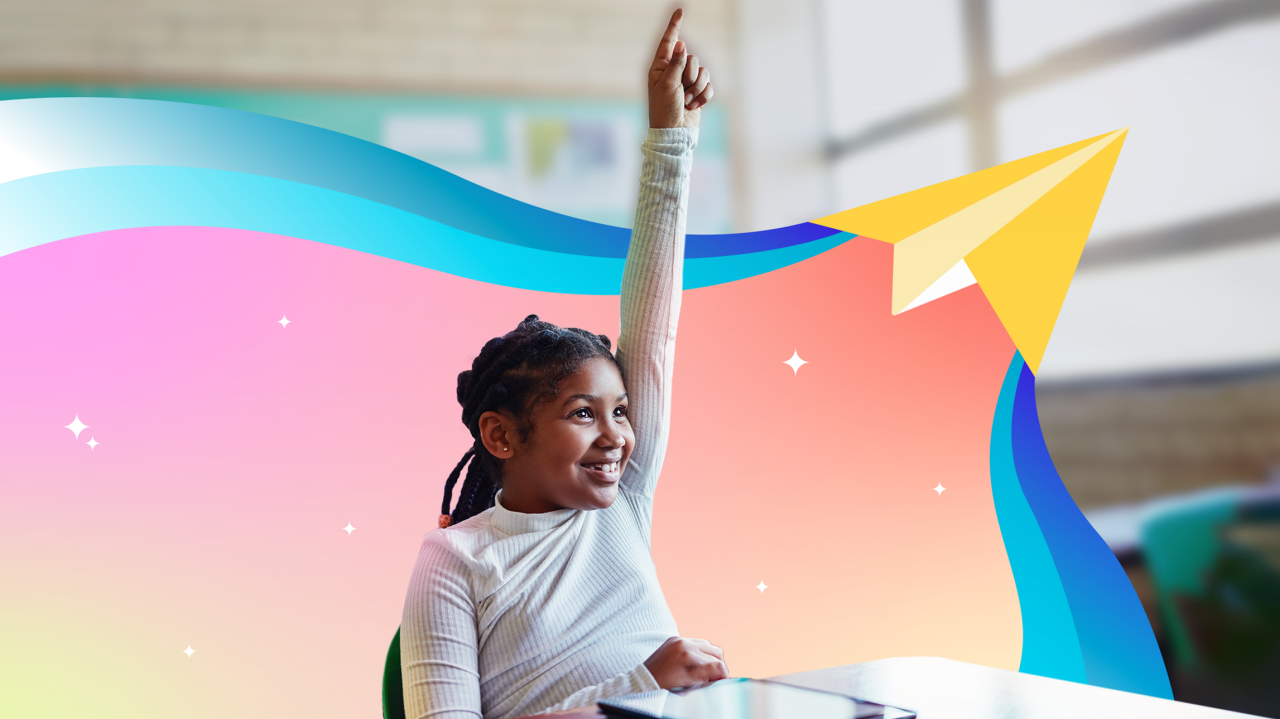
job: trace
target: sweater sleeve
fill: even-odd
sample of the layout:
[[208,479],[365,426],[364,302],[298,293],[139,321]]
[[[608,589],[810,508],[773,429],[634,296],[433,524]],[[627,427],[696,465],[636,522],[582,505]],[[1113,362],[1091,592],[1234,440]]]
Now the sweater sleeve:
[[662,689],[645,665],[641,664],[600,684],[580,689],[562,701],[537,713],[542,714],[551,712],[590,706],[596,704],[599,700],[633,693],[653,691]]
[[407,719],[482,719],[482,708],[479,684],[476,614],[467,579],[468,571],[464,563],[450,551],[436,530],[426,535],[412,574],[401,624],[401,667]]
[[697,128],[650,129],[644,145],[639,199],[621,287],[621,325],[616,355],[629,397],[628,415],[637,439],[620,483],[621,489],[651,501],[666,452],[670,414],[672,376],[676,330],[681,298],[689,178],[698,137]]

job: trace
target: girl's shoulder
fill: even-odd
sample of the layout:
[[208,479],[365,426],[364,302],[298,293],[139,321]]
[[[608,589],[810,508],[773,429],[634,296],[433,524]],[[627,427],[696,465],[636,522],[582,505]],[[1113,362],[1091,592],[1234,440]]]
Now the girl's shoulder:
[[423,538],[422,551],[446,552],[465,562],[476,555],[478,551],[499,538],[499,534],[491,525],[489,520],[493,510],[491,508],[447,528],[430,530]]

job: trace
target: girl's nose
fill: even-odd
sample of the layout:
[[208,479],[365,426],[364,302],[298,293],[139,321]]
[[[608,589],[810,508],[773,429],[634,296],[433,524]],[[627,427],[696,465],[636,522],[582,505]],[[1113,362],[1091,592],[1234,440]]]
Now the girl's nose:
[[607,447],[620,447],[624,446],[626,441],[625,436],[619,431],[615,430],[613,431],[606,431],[603,433],[601,438]]

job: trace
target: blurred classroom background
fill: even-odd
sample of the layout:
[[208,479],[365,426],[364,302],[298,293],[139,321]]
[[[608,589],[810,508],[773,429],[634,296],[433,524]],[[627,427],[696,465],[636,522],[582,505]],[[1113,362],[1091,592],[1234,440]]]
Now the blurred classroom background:
[[[1067,488],[1128,571],[1160,641],[1178,699],[1274,716],[1280,711],[1280,456],[1280,0],[795,0],[688,0],[683,37],[712,73],[717,96],[704,119],[690,207],[690,232],[756,231],[801,222],[1123,127],[1131,128],[1041,369],[1037,397],[1046,440]],[[0,99],[79,95],[145,98],[221,105],[307,122],[387,145],[511,196],[580,218],[630,225],[645,115],[644,77],[657,39],[675,3],[661,0],[0,0]]]

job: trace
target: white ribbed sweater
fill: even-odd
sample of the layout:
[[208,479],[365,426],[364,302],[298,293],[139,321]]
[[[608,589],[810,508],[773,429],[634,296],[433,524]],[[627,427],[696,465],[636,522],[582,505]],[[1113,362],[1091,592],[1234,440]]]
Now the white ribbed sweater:
[[621,329],[616,352],[629,398],[628,414],[637,438],[613,506],[592,511],[565,509],[539,514],[515,513],[498,505],[448,529],[431,531],[425,537],[410,581],[401,626],[401,653],[406,712],[408,719],[498,719],[590,705],[605,697],[660,688],[643,663],[666,639],[679,633],[659,585],[650,552],[651,503],[667,445],[675,335],[680,303],[688,183],[697,129],[650,129],[644,145],[639,203],[621,287]]

